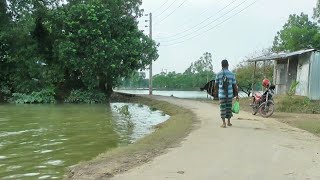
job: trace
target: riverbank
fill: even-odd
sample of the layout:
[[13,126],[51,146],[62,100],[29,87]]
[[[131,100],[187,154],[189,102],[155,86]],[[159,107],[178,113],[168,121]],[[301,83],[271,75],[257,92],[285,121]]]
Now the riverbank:
[[71,167],[67,173],[69,179],[73,179],[77,180],[82,179],[108,179],[114,176],[114,174],[120,173],[137,166],[141,165],[166,152],[170,148],[178,146],[181,141],[190,133],[193,128],[196,128],[196,115],[189,110],[166,102],[139,96],[129,95],[128,96],[116,94],[112,98],[112,102],[128,102],[147,105],[154,109],[159,109],[171,116],[169,120],[155,127],[156,131],[135,143],[124,147],[114,149],[104,154],[102,154],[90,161],[79,163],[78,165]]

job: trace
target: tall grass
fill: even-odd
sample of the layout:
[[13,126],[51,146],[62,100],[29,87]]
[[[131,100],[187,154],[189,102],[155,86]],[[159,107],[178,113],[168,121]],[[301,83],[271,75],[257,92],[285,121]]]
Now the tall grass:
[[309,98],[300,96],[278,96],[274,99],[276,100],[277,111],[283,112],[298,113],[318,114],[320,114],[320,101],[311,101]]

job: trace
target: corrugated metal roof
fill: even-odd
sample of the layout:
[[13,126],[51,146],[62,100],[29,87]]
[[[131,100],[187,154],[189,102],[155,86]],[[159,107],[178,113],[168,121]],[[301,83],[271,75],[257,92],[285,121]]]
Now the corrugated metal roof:
[[257,57],[252,59],[248,60],[248,62],[263,61],[270,60],[285,59],[292,56],[299,55],[310,52],[314,51],[318,51],[315,49],[304,49],[306,50],[301,50],[293,52],[286,52],[274,53],[269,55]]

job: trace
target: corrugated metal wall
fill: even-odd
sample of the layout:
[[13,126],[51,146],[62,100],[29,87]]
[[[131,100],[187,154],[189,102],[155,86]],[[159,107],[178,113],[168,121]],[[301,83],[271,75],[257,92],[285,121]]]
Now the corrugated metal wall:
[[287,67],[286,60],[278,60],[277,63],[276,68],[275,66],[276,72],[276,94],[279,95],[285,94],[287,90],[286,81],[286,77]]
[[320,100],[320,63],[320,52],[316,51],[315,51],[311,59],[310,66],[310,71],[309,88],[309,98],[312,100]]
[[299,57],[297,71],[297,76],[296,81],[299,82],[299,83],[296,90],[296,95],[305,96],[309,96],[309,76],[310,62],[313,57],[314,52],[310,53],[309,53],[301,55]]

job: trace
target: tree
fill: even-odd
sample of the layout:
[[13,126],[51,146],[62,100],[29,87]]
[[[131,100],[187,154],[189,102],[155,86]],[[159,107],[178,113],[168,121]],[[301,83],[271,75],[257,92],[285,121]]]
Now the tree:
[[207,52],[205,52],[198,60],[194,62],[185,70],[184,75],[188,75],[190,76],[189,81],[193,83],[189,86],[192,87],[198,87],[202,86],[208,82],[209,80],[213,78],[214,74],[212,71],[213,69],[212,61],[212,57],[211,53]]
[[318,0],[315,9],[314,7],[314,11],[313,18],[317,20],[319,24],[320,22],[320,0]]
[[212,57],[211,53],[206,52],[206,53],[202,54],[204,55],[200,57],[199,60],[196,61],[192,63],[191,64],[185,71],[185,73],[200,73],[206,71],[212,71],[213,68],[212,63]]
[[239,90],[245,93],[249,96],[251,95],[252,87],[252,82],[254,85],[254,90],[260,89],[261,87],[261,81],[265,78],[267,78],[271,80],[273,79],[273,71],[274,65],[272,61],[258,62],[257,61],[256,70],[254,80],[253,77],[255,66],[253,62],[249,62],[246,60],[251,59],[261,56],[266,56],[271,54],[272,52],[270,48],[266,48],[268,49],[263,49],[252,53],[247,56],[245,61],[239,63],[233,71],[236,75],[237,81],[237,83]]
[[[136,9],[137,7],[125,1],[109,1],[97,0],[88,2],[80,1],[71,1],[72,4],[65,5],[52,15],[54,22],[49,27],[53,32],[57,38],[54,45],[54,52],[58,61],[62,64],[65,72],[69,72],[76,73],[86,89],[98,89],[104,91],[111,92],[114,85],[119,77],[125,77],[129,75],[134,71],[139,69],[143,69],[158,57],[155,42],[141,32],[137,26],[136,16],[141,11]],[[140,1],[131,1],[135,4],[138,5]],[[121,8],[129,6],[129,8]]]
[[[260,89],[261,87],[261,82],[264,78],[272,79],[273,77],[273,63],[270,61],[266,61],[265,64],[261,63],[257,63],[256,72],[254,79],[253,80],[254,65],[255,67],[254,63],[250,63],[246,61],[242,61],[244,62],[239,63],[235,69],[234,70],[235,75],[236,73],[237,83],[239,90],[245,93],[250,97],[250,96],[252,89],[252,83],[254,83],[254,89]],[[264,70],[266,73],[265,78],[264,76]]]
[[0,28],[1,26],[0,30],[4,30],[1,28],[3,28],[7,26],[10,18],[8,13],[7,12],[7,7],[8,9],[7,2],[6,0],[0,0]]
[[146,82],[145,80],[146,76],[145,72],[140,72],[136,71],[132,73],[132,75],[128,78],[123,79],[123,80],[124,81],[120,82],[120,86],[126,87],[135,88],[147,87],[149,85],[144,82]]
[[[210,80],[207,80],[213,78],[215,74],[212,71],[213,67],[212,66],[212,57],[210,53],[206,52],[196,61],[192,63],[191,64],[184,72],[185,73],[167,72],[162,72],[159,74],[153,76],[153,86],[154,88],[163,89],[174,89],[193,90],[197,90],[204,85]],[[122,84],[125,86],[123,87],[128,87],[128,83],[125,80]],[[134,81],[134,75],[132,75],[131,81]]]
[[62,96],[67,95],[71,90],[98,91],[110,94],[119,79],[129,76],[135,71],[143,69],[158,57],[156,43],[138,29],[138,17],[142,16],[143,11],[140,7],[142,0],[94,0],[90,1],[76,0],[24,0],[0,0],[0,100],[3,99],[3,92],[16,93],[29,93],[52,87]]
[[47,17],[47,12],[54,9],[52,4],[55,0],[45,0],[41,1],[29,0],[24,1],[10,0],[5,1],[1,0],[0,7],[1,12],[0,14],[1,18],[5,23],[0,29],[0,47],[1,73],[6,74],[0,80],[0,86],[10,90],[10,94],[19,92],[20,93],[30,93],[34,91],[38,91],[44,88],[51,86],[50,80],[44,76],[45,72],[48,68],[48,66],[44,66],[47,58],[48,59],[52,56],[50,46],[52,43],[48,41],[49,34],[42,24],[46,23],[42,20]]
[[274,39],[272,50],[276,52],[283,51],[294,51],[307,48],[320,48],[320,39],[319,28],[316,23],[311,22],[306,14],[302,13],[299,15],[294,14],[289,16],[288,22],[284,25],[282,30],[278,32],[275,38]]

